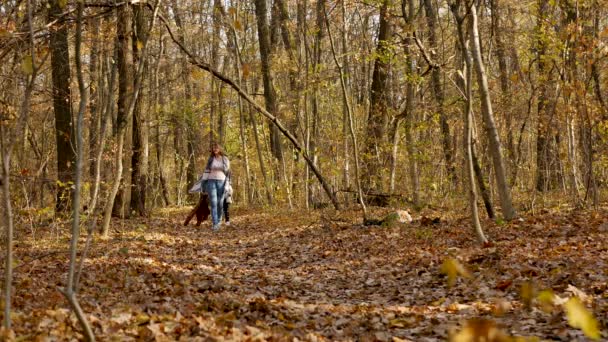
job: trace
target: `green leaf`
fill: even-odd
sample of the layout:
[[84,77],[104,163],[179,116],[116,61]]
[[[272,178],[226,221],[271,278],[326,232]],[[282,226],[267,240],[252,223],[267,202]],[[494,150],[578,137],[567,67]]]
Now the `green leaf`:
[[68,0],[57,0],[58,7],[62,9],[66,7]]
[[581,329],[586,336],[592,339],[596,340],[600,340],[600,333],[597,320],[593,316],[585,307],[582,303],[577,297],[573,297],[564,304],[565,309],[567,314],[568,322],[572,327]]

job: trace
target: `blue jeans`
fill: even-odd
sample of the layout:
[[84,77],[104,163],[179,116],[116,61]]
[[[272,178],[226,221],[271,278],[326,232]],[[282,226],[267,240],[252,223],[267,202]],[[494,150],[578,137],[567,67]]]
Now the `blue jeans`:
[[211,179],[207,181],[207,191],[209,198],[211,208],[211,212],[212,222],[214,226],[220,223],[223,211],[224,196],[224,192],[225,180],[215,180]]

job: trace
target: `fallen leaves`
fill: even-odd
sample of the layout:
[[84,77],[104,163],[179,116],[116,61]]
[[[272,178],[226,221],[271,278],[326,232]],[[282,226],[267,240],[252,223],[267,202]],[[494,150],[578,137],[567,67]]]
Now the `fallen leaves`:
[[593,316],[585,307],[577,297],[571,297],[564,305],[565,310],[568,318],[568,322],[572,327],[581,329],[585,334],[588,337],[595,340],[599,340],[601,336],[597,320]]
[[[171,209],[150,219],[119,221],[121,234],[94,244],[85,265],[79,297],[99,339],[132,340],[273,340],[296,339],[310,341],[345,340],[416,341],[446,340],[449,336],[460,342],[482,337],[489,341],[520,341],[515,335],[575,341],[602,335],[608,312],[608,291],[605,270],[608,263],[605,232],[600,229],[604,215],[543,216],[497,226],[488,220],[488,233],[495,241],[489,248],[481,248],[462,222],[444,215],[438,224],[424,227],[416,220],[410,226],[372,227],[362,229],[356,216],[341,211],[340,221],[324,225],[317,212],[234,212],[234,226],[212,235],[207,226],[184,228],[180,226],[182,211]],[[16,247],[17,258],[23,261],[16,274],[15,309],[19,315],[14,326],[16,338],[28,340],[50,335],[58,339],[78,339],[79,334],[74,315],[67,311],[64,299],[55,289],[65,278],[67,255],[63,252],[67,240],[50,230],[45,236],[39,229],[36,240],[27,236]],[[561,233],[561,227],[577,227],[578,233]],[[554,228],[560,231],[552,237],[549,233]],[[29,263],[40,254],[46,256]]]

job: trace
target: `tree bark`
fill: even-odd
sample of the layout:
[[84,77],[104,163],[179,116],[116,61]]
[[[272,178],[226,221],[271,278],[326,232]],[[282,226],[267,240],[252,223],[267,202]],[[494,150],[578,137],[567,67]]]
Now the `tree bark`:
[[[271,66],[271,56],[270,31],[267,18],[268,12],[266,4],[266,0],[255,0],[255,8],[258,32],[258,36],[261,64],[261,68],[263,79],[265,106],[268,112],[277,117],[278,104],[276,91],[274,87]],[[271,148],[274,156],[278,161],[282,160],[282,149],[276,127],[271,126]]]
[[537,127],[536,162],[536,189],[541,192],[547,191],[556,187],[557,182],[554,158],[555,152],[557,154],[554,137],[554,132],[551,126],[551,109],[554,105],[550,94],[554,86],[551,68],[551,58],[548,54],[547,47],[548,42],[547,31],[549,29],[547,21],[551,5],[546,1],[538,0],[538,9],[539,13],[537,25],[537,51],[539,82],[539,93],[537,109],[538,114]]
[[368,179],[364,179],[364,188],[382,190],[383,185],[382,182],[383,154],[388,122],[388,76],[390,47],[388,45],[392,36],[392,26],[389,19],[389,0],[383,0],[381,4],[379,20],[379,28],[376,51],[376,57],[374,63],[374,69],[372,78],[369,113],[367,123],[366,140],[364,148],[363,169],[363,173],[368,175]]
[[481,97],[481,106],[485,129],[489,142],[492,159],[494,165],[495,179],[500,200],[504,219],[508,221],[515,218],[516,213],[512,203],[511,192],[507,181],[498,132],[495,124],[488,84],[479,44],[480,44],[478,29],[476,8],[474,4],[470,6],[470,15],[471,19],[469,26],[472,41],[471,44],[471,52],[477,77],[477,81]]
[[75,284],[75,277],[77,261],[77,246],[80,233],[80,202],[81,182],[83,171],[83,129],[84,113],[86,109],[87,101],[87,92],[82,74],[81,55],[82,29],[82,20],[84,4],[82,1],[77,4],[77,25],[75,41],[75,62],[80,98],[79,108],[77,118],[77,124],[75,133],[76,137],[76,154],[75,179],[73,198],[72,234],[70,242],[70,259],[67,283],[63,292],[75,313],[82,328],[87,341],[96,341],[89,323],[76,297]]
[[[133,96],[129,99],[125,114],[120,123],[117,134],[118,142],[115,156],[116,168],[115,176],[113,182],[106,204],[102,229],[102,233],[105,238],[109,235],[109,228],[112,209],[116,195],[118,191],[123,169],[122,159],[125,133],[126,132],[127,124],[132,117],[141,85],[141,79],[147,54],[146,48],[148,39],[148,35],[146,35],[142,44],[142,50],[140,59],[137,66],[137,71],[135,74],[134,91]],[[157,0],[153,10],[152,18],[148,34],[153,29],[161,0]],[[119,23],[124,20],[129,20],[124,5],[119,8],[119,13],[124,16],[118,20]],[[126,46],[121,48],[126,50]],[[120,23],[118,28],[121,28]]]
[[[420,208],[420,198],[419,189],[420,187],[418,175],[418,154],[416,146],[417,142],[415,138],[416,134],[412,130],[417,118],[416,111],[416,97],[415,72],[414,59],[411,51],[414,44],[414,40],[411,33],[405,38],[404,45],[404,51],[406,55],[406,67],[408,79],[406,87],[406,105],[405,126],[406,144],[409,160],[409,170],[410,186],[413,203],[416,208]],[[408,10],[406,11],[405,2],[402,2],[402,13],[406,21],[406,25],[414,25],[415,13],[414,0],[408,0]]]
[[365,203],[361,181],[359,166],[359,159],[358,144],[353,122],[353,115],[350,103],[350,95],[347,88],[343,67],[339,62],[336,55],[336,50],[331,32],[329,19],[325,8],[323,8],[324,17],[331,48],[333,60],[339,72],[340,82],[343,99],[343,103],[346,108],[348,127],[353,148],[352,152],[354,156],[355,165],[354,164],[358,198],[363,214],[363,223],[367,222],[368,218],[367,208]]
[[[124,4],[117,9],[117,42],[116,40],[118,75],[118,93],[115,132],[116,137],[120,133],[121,129],[127,130],[128,126],[128,122],[126,118],[129,103],[132,99],[134,90],[132,73],[133,65],[132,55],[129,53],[132,34],[131,18],[128,4]],[[125,210],[124,205],[130,189],[124,186],[125,180],[121,178],[119,180],[123,185],[118,187],[117,192],[113,197],[113,204],[112,215],[122,218],[126,218],[129,214],[129,209]],[[114,175],[121,174],[122,178],[123,159],[120,162],[120,169],[115,171]],[[123,136],[120,148],[122,149],[125,143]]]
[[[103,21],[102,19],[96,17],[89,20],[89,31],[92,32],[92,44],[90,54],[89,74],[90,84],[89,107],[90,116],[89,127],[89,176],[94,181],[96,171],[95,167],[96,161],[94,154],[97,150],[97,145],[99,144],[100,136],[99,138],[102,123],[101,114],[103,110],[100,101],[103,90],[103,76],[101,72],[104,61],[99,59],[100,49],[100,38],[99,40],[100,27]],[[90,188],[92,198],[94,188]]]
[[[455,185],[457,181],[456,169],[454,163],[454,153],[451,142],[450,128],[444,104],[445,100],[445,96],[443,86],[441,83],[441,70],[438,68],[433,68],[431,72],[431,86],[433,90],[433,94],[437,107],[437,111],[439,115],[440,126],[442,137],[442,145],[446,168],[448,176],[451,181]],[[431,49],[435,51],[439,49],[436,29],[437,23],[437,17],[431,0],[424,0],[424,4],[429,32],[429,41]]]
[[[146,194],[148,186],[148,159],[149,155],[148,134],[146,125],[147,119],[147,114],[141,111],[142,103],[142,96],[140,95],[136,101],[133,116],[133,122],[132,139],[133,143],[131,161],[131,187],[130,212],[140,216],[147,216],[146,203]],[[148,37],[144,37],[146,30],[145,26],[144,9],[143,4],[133,4],[133,34],[132,47],[135,66],[140,62],[145,63],[145,61],[140,61],[141,47],[142,42]],[[137,91],[143,93],[143,87]]]
[[484,244],[488,242],[480,223],[477,205],[477,194],[474,177],[472,141],[472,130],[473,122],[472,103],[473,63],[466,41],[464,24],[465,16],[461,13],[462,9],[462,0],[457,0],[454,2],[450,2],[450,8],[456,20],[458,37],[461,50],[462,58],[465,62],[465,66],[464,75],[460,74],[461,78],[461,82],[465,88],[464,96],[466,100],[464,111],[464,134],[463,147],[465,155],[465,166],[468,184],[468,197],[472,223],[473,228],[480,242]]
[[68,36],[68,28],[62,16],[63,10],[60,6],[60,0],[51,0],[49,10],[50,34],[50,44],[53,98],[53,105],[55,116],[55,131],[57,158],[57,171],[58,183],[56,197],[56,213],[69,212],[70,207],[69,203],[71,191],[71,183],[73,183],[73,173],[75,160],[74,147],[74,139],[72,119],[70,79],[70,70]]

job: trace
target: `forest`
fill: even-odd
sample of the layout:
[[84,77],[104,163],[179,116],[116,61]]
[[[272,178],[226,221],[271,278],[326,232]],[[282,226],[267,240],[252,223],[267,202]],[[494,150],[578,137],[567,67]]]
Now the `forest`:
[[[2,284],[0,340],[15,341],[221,341],[608,341],[608,0],[1,0],[0,5],[0,218]],[[222,172],[232,185],[230,224],[217,223],[211,194],[211,216],[201,224],[184,224],[184,219],[205,195],[188,191],[209,169],[218,145],[230,163]]]

